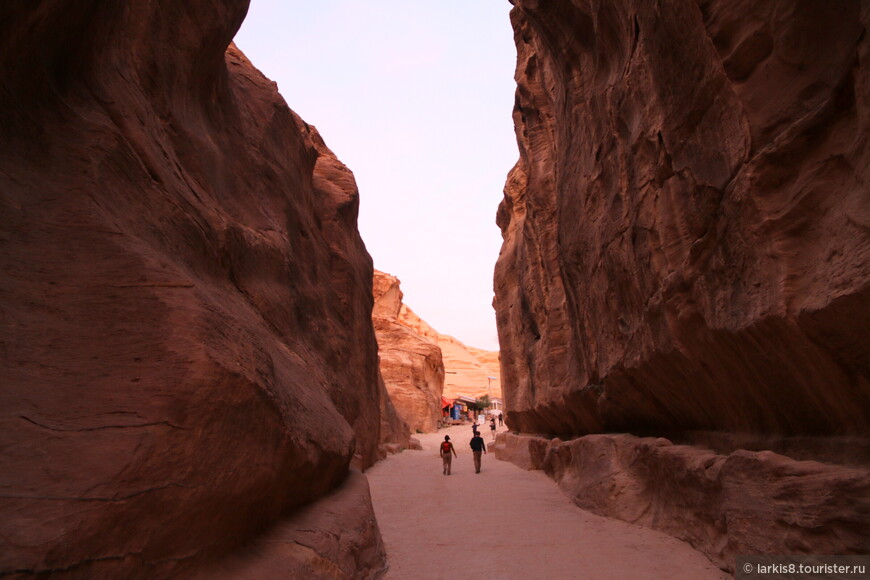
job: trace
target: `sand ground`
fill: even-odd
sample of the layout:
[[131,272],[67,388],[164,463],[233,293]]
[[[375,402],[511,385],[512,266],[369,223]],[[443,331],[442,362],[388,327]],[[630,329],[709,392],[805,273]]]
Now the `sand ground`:
[[[494,454],[484,455],[481,474],[474,474],[470,447],[471,426],[458,426],[419,436],[423,451],[406,451],[388,458],[367,471],[375,510],[388,555],[390,568],[386,580],[449,580],[476,579],[487,580],[582,579],[586,580],[721,579],[731,578],[687,544],[664,534],[616,520],[597,516],[575,506],[546,475],[537,471],[525,471],[508,462],[496,460]],[[445,434],[450,435],[459,456],[453,460],[453,475],[444,476],[437,449]],[[491,443],[490,428],[481,429],[487,445]]]

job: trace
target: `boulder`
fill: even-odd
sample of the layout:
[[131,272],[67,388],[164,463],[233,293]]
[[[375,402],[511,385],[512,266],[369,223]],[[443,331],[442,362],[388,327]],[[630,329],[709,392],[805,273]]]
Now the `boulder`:
[[799,461],[768,451],[757,452],[738,450],[725,456],[704,448],[675,444],[664,438],[640,438],[625,434],[594,434],[567,441],[536,436],[501,433],[496,458],[511,461],[527,469],[543,469],[578,506],[595,513],[658,529],[690,543],[723,569],[734,572],[735,556],[751,554],[867,554],[870,548],[870,469],[827,464],[815,461]]
[[276,524],[242,551],[206,570],[193,580],[297,580],[301,578],[316,580],[374,580],[383,576],[387,568],[387,559],[377,522],[372,516],[373,508],[367,480],[359,471],[352,470],[350,475],[335,491]]

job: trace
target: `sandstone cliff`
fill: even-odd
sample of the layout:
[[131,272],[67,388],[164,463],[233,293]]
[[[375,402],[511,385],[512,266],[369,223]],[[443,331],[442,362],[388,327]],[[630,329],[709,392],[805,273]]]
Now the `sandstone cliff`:
[[[51,573],[53,578],[188,578],[294,510],[342,484],[354,454],[363,468],[377,457],[381,426],[376,344],[371,325],[371,262],[356,230],[358,199],[352,174],[333,156],[315,130],[290,111],[274,87],[229,43],[248,9],[246,1],[60,2],[4,3],[0,11],[0,294],[2,389],[0,393],[0,575],[26,576]],[[347,578],[379,573],[385,557],[375,529],[353,547],[352,571],[337,563]],[[372,524],[365,485],[349,490],[368,514],[358,520]]]
[[577,505],[589,511],[661,530],[690,543],[722,568],[734,572],[735,556],[753,554],[866,554],[870,544],[870,471],[864,466],[840,466],[812,460],[800,461],[769,451],[737,450],[727,454],[696,446],[676,445],[664,438],[639,438],[626,434],[595,434],[567,441],[503,432],[494,448],[497,457],[529,469],[543,469]]
[[592,2],[513,0],[512,20],[518,53],[514,118],[521,158],[509,175],[497,219],[505,239],[494,279],[508,423],[516,432],[575,435],[615,431],[671,436],[720,450],[675,446],[664,440],[589,435],[566,442],[503,437],[499,451],[529,466],[545,468],[582,507],[638,522],[680,535],[729,570],[739,553],[866,553],[870,548],[870,509],[866,487],[870,428],[870,243],[868,72],[870,7],[863,2],[681,0]]
[[399,317],[401,324],[410,328],[416,333],[434,343],[440,348],[445,372],[443,396],[447,398],[452,398],[461,395],[478,398],[489,393],[493,397],[502,397],[499,355],[499,351],[487,351],[468,346],[454,337],[439,332],[405,306],[400,310]]
[[446,399],[462,395],[469,397],[478,398],[488,394],[492,398],[502,398],[502,392],[500,379],[499,352],[486,351],[468,346],[452,336],[446,335],[439,335],[437,340],[442,352],[446,374],[444,391]]
[[428,337],[417,331],[428,326],[402,302],[403,296],[398,278],[375,270],[373,290],[374,300],[372,318],[378,343],[381,373],[389,396],[399,415],[412,431],[436,432],[441,414],[440,399],[444,385],[444,367],[440,348]]
[[515,0],[512,16],[518,53],[515,123],[521,158],[510,174],[498,218],[505,240],[496,271],[496,302],[509,423],[520,431],[581,434],[607,430],[661,432],[703,429],[789,434],[870,434],[870,230],[868,116],[868,5],[859,1],[825,2],[691,0],[588,2]]

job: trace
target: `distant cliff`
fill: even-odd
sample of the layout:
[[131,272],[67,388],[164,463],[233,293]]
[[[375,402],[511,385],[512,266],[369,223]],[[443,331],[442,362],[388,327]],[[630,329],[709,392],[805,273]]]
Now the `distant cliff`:
[[380,350],[381,368],[390,395],[399,412],[412,428],[424,431],[435,431],[441,412],[441,395],[449,399],[462,395],[478,398],[489,393],[492,397],[501,397],[499,353],[469,347],[454,337],[440,333],[420,317],[404,303],[399,280],[391,275],[375,271],[374,295],[375,303],[373,317]]
[[444,385],[444,368],[440,349],[437,344],[417,331],[424,323],[404,304],[399,278],[375,270],[374,283],[374,294],[375,304],[372,316],[379,347],[380,368],[387,391],[399,415],[408,425],[412,431],[432,432],[437,430],[440,416],[440,400]]

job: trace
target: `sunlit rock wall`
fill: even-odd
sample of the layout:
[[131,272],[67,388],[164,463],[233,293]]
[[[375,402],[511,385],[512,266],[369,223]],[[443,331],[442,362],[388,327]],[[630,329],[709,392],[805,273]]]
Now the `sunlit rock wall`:
[[375,270],[373,289],[374,303],[372,317],[379,348],[380,369],[387,392],[399,416],[412,431],[433,432],[437,430],[441,412],[440,400],[444,385],[445,372],[440,349],[436,343],[416,331],[422,326],[429,327],[402,302],[403,297],[398,277]]
[[870,434],[870,211],[868,127],[870,5],[857,1],[616,0],[611,2],[513,0],[512,20],[518,53],[514,118],[521,157],[509,177],[497,218],[505,239],[495,278],[503,379],[510,427],[523,432],[579,434],[609,431],[660,433],[698,429],[784,434]]
[[[247,10],[246,0],[94,2],[4,2],[0,9],[0,377],[0,575],[64,578],[189,578],[302,505],[328,493],[345,479],[353,455],[364,468],[377,458],[381,424],[376,345],[371,323],[371,262],[356,230],[358,199],[353,176],[328,150],[318,134],[289,109],[276,90],[230,43]],[[381,572],[384,555],[378,540],[356,542],[356,578]]]

